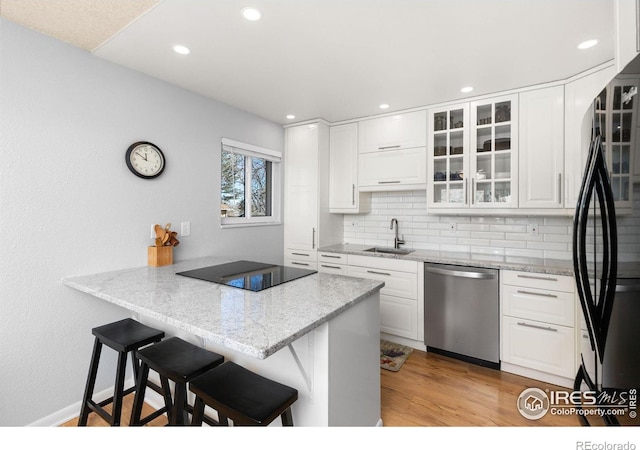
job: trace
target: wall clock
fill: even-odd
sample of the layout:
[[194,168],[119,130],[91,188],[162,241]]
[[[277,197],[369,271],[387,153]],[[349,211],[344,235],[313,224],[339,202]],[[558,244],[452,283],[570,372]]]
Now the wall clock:
[[166,163],[163,152],[155,145],[149,142],[141,141],[131,145],[126,152],[125,159],[127,166],[132,172],[139,177],[146,179],[150,179],[158,177],[164,171]]

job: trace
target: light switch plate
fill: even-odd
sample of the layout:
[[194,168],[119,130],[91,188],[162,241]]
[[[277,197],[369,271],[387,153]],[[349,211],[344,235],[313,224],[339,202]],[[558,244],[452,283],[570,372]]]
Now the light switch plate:
[[182,237],[189,236],[190,236],[190,222],[181,222],[181,230],[180,234]]

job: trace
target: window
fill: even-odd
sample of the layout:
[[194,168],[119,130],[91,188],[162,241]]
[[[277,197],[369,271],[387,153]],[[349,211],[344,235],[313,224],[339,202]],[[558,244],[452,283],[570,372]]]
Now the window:
[[248,144],[223,138],[222,142],[221,165],[221,225],[226,226],[261,225],[279,223],[280,217],[279,207],[280,171],[281,153],[273,150],[265,149]]

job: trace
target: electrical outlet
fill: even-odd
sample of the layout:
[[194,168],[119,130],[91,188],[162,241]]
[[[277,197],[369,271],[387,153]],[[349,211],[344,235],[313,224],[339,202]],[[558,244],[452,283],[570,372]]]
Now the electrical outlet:
[[190,222],[186,221],[188,222],[182,222],[181,225],[181,229],[180,236],[183,237],[190,236]]
[[536,236],[538,235],[539,231],[538,225],[536,224],[531,224],[528,226],[529,230],[529,234]]
[[453,222],[449,223],[448,230],[452,232],[456,232],[457,230],[457,224],[458,223]]

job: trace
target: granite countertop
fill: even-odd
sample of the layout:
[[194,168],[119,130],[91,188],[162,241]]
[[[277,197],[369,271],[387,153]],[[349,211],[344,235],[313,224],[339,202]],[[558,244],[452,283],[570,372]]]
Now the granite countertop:
[[[423,262],[470,266],[475,267],[501,269],[569,276],[573,276],[573,262],[569,260],[560,260],[525,257],[464,253],[421,250],[416,250],[406,255],[399,255],[368,252],[364,251],[375,246],[371,245],[348,244],[338,244],[319,248],[320,252],[338,253]],[[640,278],[640,262],[618,262],[618,278]]]
[[89,275],[64,278],[63,284],[120,306],[146,317],[159,321],[226,347],[259,359],[264,359],[382,288],[383,282],[322,273],[317,273],[258,292],[254,292],[176,275],[177,272],[226,263],[234,260],[212,257],[184,261],[162,267],[142,267]]

